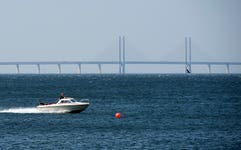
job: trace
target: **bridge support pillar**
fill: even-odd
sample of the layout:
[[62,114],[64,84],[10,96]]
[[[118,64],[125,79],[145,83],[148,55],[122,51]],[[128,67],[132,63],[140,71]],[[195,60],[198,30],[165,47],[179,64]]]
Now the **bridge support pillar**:
[[37,73],[40,74],[40,64],[37,64]]
[[228,63],[226,66],[226,72],[229,73],[230,73],[230,68]]
[[122,74],[122,64],[123,63],[119,62],[119,74]]
[[190,68],[191,68],[189,64],[186,64],[185,67],[185,73],[191,73]]
[[16,71],[18,75],[20,72],[19,64],[16,64]]
[[78,64],[78,73],[81,74],[81,64]]
[[208,64],[208,72],[211,73],[211,64]]
[[126,66],[125,61],[126,61],[125,58],[125,36],[123,36],[122,39],[122,46],[123,52],[123,56],[122,69],[123,69],[122,73],[125,74],[126,72],[125,64]]
[[58,72],[60,75],[62,71],[61,70],[61,64],[58,64]]
[[122,74],[122,47],[121,43],[123,42],[121,42],[122,40],[120,35],[119,38],[119,74]]
[[100,75],[102,73],[101,64],[98,64],[98,69]]

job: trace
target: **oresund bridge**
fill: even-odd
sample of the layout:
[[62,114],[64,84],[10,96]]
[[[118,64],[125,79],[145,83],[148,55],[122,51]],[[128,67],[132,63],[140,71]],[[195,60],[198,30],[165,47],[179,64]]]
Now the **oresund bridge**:
[[129,65],[183,65],[186,74],[187,73],[192,73],[192,66],[198,65],[202,65],[207,66],[208,72],[208,73],[212,73],[212,65],[218,65],[225,66],[226,68],[226,73],[231,73],[230,70],[230,66],[237,66],[237,65],[241,66],[241,62],[218,62],[192,61],[191,53],[192,51],[191,42],[191,38],[186,36],[185,41],[185,60],[183,61],[127,61],[126,59],[125,50],[126,52],[125,43],[125,36],[120,36],[119,39],[119,60],[115,61],[43,61],[21,62],[0,62],[0,65],[12,65],[16,66],[16,73],[19,74],[21,73],[20,68],[20,66],[27,65],[35,65],[37,69],[37,73],[41,75],[41,66],[46,65],[56,65],[57,67],[58,72],[55,73],[61,74],[62,70],[61,65],[76,65],[78,70],[77,71],[78,75],[82,73],[82,69],[81,69],[83,65],[97,65],[98,67],[98,73],[102,74],[102,66],[105,65],[117,65],[119,70],[118,74],[126,74],[126,66]]

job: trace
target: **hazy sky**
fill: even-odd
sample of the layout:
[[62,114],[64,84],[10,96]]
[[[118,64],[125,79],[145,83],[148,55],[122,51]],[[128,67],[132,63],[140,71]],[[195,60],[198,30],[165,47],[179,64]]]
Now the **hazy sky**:
[[193,57],[193,61],[241,61],[241,0],[118,0],[33,0],[0,0],[0,61],[47,61],[63,60],[67,61],[76,60],[118,60],[118,35],[126,35],[126,60],[167,60],[180,61],[184,60],[184,36],[192,36]]

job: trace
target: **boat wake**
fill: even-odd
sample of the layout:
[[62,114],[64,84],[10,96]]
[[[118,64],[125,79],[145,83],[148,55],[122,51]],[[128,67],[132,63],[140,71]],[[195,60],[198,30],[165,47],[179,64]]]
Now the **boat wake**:
[[43,113],[41,112],[36,108],[32,107],[30,107],[26,108],[28,107],[23,108],[21,107],[19,108],[12,108],[4,109],[0,109],[0,113]]
[[55,112],[51,111],[46,111],[42,112],[44,111],[40,111],[35,107],[20,107],[18,108],[12,108],[4,109],[0,109],[0,113],[17,113],[26,114],[30,114],[45,113],[65,113],[65,111],[53,111]]

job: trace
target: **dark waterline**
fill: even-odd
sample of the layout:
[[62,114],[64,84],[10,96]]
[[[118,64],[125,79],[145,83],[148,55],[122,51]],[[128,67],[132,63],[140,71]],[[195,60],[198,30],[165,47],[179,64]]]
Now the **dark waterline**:
[[[1,97],[0,112],[0,149],[114,149],[226,149],[241,149],[241,74],[212,74],[208,75],[194,74],[190,75],[182,74],[123,75],[62,75],[23,75],[0,75],[0,93]],[[66,95],[79,99],[84,98],[90,99],[91,105],[84,112],[77,114],[44,114],[36,112],[35,107],[40,101],[49,102],[55,102],[60,92],[65,92]],[[115,119],[115,112],[122,112],[122,119]]]

